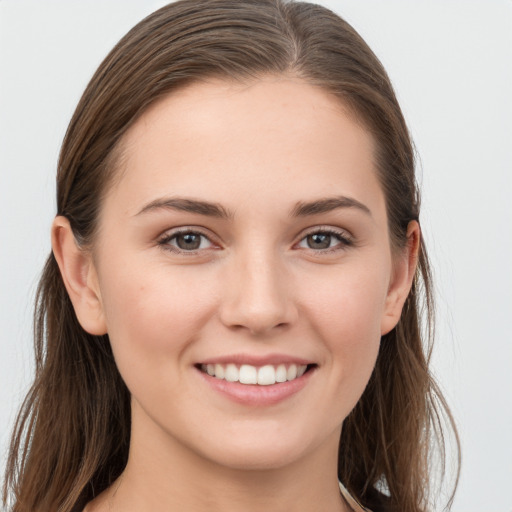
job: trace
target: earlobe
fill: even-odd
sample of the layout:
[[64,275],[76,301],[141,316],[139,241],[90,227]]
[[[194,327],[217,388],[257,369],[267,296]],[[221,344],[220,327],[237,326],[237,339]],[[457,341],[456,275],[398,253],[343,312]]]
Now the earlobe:
[[392,280],[391,280],[386,300],[385,309],[381,324],[381,335],[384,335],[391,331],[397,324],[400,318],[403,307],[411,288],[415,275],[420,247],[420,228],[417,221],[411,221],[408,226],[407,233],[407,243],[400,255],[396,256]]
[[80,324],[84,330],[93,335],[105,335],[107,331],[96,271],[93,263],[91,254],[78,246],[68,219],[62,216],[56,216],[52,226],[52,249],[60,270],[62,278]]

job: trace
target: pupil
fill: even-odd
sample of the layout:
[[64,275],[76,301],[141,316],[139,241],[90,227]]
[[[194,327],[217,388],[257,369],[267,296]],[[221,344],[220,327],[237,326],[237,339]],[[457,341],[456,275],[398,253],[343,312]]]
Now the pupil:
[[199,248],[200,244],[200,236],[196,234],[190,233],[189,234],[179,235],[177,238],[177,245],[182,249],[188,250],[195,249]]
[[309,248],[322,249],[330,247],[331,235],[327,234],[323,234],[317,233],[318,234],[308,235],[308,245],[311,247]]

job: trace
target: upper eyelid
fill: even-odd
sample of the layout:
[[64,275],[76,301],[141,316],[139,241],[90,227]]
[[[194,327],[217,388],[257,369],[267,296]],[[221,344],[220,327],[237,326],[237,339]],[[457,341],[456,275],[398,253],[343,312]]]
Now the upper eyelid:
[[[215,236],[210,234],[210,231],[205,229],[205,228],[193,226],[183,226],[181,227],[171,228],[164,231],[156,238],[161,239],[175,236],[182,233],[196,233],[207,237],[208,239],[215,238]],[[316,225],[301,231],[299,240],[310,234],[320,232],[325,232],[336,233],[341,235],[345,235],[349,238],[354,237],[349,231],[343,228],[325,225]]]
[[348,236],[352,236],[350,232],[346,229],[338,227],[326,225],[318,225],[310,228],[307,228],[302,232],[303,236],[311,233],[322,232],[333,232],[341,234],[345,234]]
[[176,236],[181,234],[192,233],[197,234],[203,236],[207,238],[213,242],[214,236],[208,232],[205,232],[205,229],[203,228],[191,226],[182,226],[184,227],[171,228],[164,231],[159,235],[157,236],[157,240],[159,241],[167,239],[171,239]]
[[351,232],[345,229],[331,226],[316,226],[312,228],[302,232],[298,241],[299,242],[303,240],[307,236],[317,233],[325,233],[337,235],[341,238],[343,238],[350,242],[354,242],[354,237]]

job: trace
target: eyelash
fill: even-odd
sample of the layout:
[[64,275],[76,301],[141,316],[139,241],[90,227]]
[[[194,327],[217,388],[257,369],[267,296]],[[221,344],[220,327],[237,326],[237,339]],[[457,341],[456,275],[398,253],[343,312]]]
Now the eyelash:
[[[318,250],[305,248],[319,255],[323,255],[328,254],[349,248],[355,245],[355,243],[351,236],[345,231],[319,227],[307,233],[297,242],[300,243],[310,236],[319,234],[331,236],[338,240],[339,243],[333,247]],[[198,254],[201,250],[184,250],[170,244],[171,241],[176,239],[178,236],[187,234],[199,236],[207,240],[212,244],[213,243],[208,236],[200,231],[188,228],[183,228],[164,235],[158,240],[158,244],[162,249],[181,254],[194,255]]]
[[170,244],[171,241],[175,239],[179,236],[188,234],[192,235],[196,235],[206,239],[211,243],[213,243],[208,236],[201,232],[193,229],[187,228],[183,228],[163,235],[163,237],[158,240],[158,244],[162,249],[181,254],[193,255],[198,254],[199,250],[184,250]]
[[338,240],[339,243],[333,247],[318,250],[307,248],[307,249],[319,254],[319,255],[323,255],[344,250],[350,247],[354,246],[354,241],[352,237],[345,231],[340,230],[340,231],[330,228],[323,228],[319,227],[305,234],[301,239],[299,243],[306,239],[310,236],[319,234],[326,235],[333,237]]

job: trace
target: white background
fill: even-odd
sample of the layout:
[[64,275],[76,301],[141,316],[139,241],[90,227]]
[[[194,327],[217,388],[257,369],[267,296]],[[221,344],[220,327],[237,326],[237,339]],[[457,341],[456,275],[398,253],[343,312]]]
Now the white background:
[[[361,34],[383,62],[392,79],[419,152],[423,199],[422,223],[434,265],[438,300],[438,329],[434,368],[459,425],[463,448],[463,467],[453,512],[512,511],[512,338],[509,325],[512,314],[512,149],[512,0],[387,0],[334,0],[321,2],[344,16]],[[166,2],[153,0],[78,1],[68,0],[0,0],[0,441],[0,450],[4,453],[15,412],[30,381],[32,368],[31,327],[32,299],[38,276],[49,249],[49,228],[55,211],[54,176],[60,143],[75,106],[89,78],[109,50],[130,27]]]

